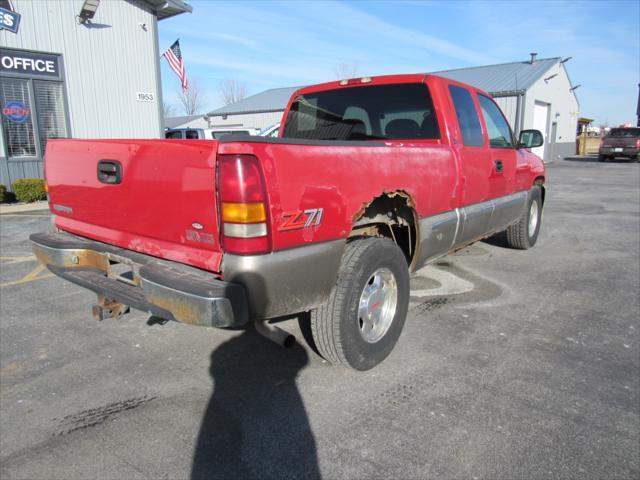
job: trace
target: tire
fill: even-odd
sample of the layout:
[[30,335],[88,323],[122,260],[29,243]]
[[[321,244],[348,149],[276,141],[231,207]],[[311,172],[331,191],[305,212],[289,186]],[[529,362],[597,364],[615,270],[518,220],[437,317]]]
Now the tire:
[[535,245],[540,230],[542,218],[542,199],[540,187],[536,186],[531,191],[526,208],[518,221],[507,228],[506,233],[507,244],[510,248],[524,250],[531,248]]
[[[410,289],[407,261],[401,249],[391,240],[383,238],[365,238],[348,243],[342,258],[337,280],[327,301],[319,307],[311,311],[311,329],[314,342],[321,356],[330,363],[346,366],[362,371],[369,370],[381,362],[390,354],[400,335],[407,315]],[[393,302],[394,285],[396,294]]]
[[606,162],[607,158],[605,155],[598,155],[598,161],[601,162]]

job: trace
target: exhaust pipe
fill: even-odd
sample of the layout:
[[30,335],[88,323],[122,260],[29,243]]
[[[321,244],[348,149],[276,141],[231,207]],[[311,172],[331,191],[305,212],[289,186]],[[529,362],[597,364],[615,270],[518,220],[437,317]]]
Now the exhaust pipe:
[[266,321],[258,320],[254,322],[256,331],[260,334],[277,344],[285,348],[291,348],[295,343],[295,337],[292,335],[276,326],[270,324]]

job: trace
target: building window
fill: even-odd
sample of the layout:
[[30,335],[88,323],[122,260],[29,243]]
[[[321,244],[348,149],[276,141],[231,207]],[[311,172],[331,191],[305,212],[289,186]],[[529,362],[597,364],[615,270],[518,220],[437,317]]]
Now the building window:
[[33,157],[37,155],[35,136],[28,80],[5,78],[0,78],[0,99],[2,107],[2,123],[8,156],[12,158],[21,157]]
[[46,144],[48,139],[57,138],[64,138],[68,137],[65,112],[62,83],[58,82],[40,81],[33,81],[36,109],[37,121],[41,151],[45,153]]

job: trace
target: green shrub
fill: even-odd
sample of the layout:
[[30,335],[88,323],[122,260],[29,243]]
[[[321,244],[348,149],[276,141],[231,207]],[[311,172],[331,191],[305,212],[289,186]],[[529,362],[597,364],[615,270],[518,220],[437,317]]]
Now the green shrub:
[[6,187],[4,184],[0,184],[0,203],[4,203],[6,200]]
[[46,194],[44,184],[44,180],[37,178],[25,178],[14,181],[12,184],[13,191],[18,201],[28,203],[46,199]]

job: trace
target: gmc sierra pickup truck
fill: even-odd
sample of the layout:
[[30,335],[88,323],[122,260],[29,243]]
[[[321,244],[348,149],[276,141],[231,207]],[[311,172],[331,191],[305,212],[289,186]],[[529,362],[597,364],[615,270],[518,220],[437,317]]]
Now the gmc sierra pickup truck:
[[92,311],[97,318],[119,317],[131,307],[168,320],[215,327],[236,327],[254,320],[258,331],[280,341],[279,332],[264,319],[310,311],[312,335],[318,351],[327,361],[361,370],[373,368],[390,353],[400,334],[408,311],[410,272],[440,257],[503,230],[510,247],[527,250],[536,243],[543,215],[545,164],[529,150],[542,144],[541,133],[525,129],[517,142],[503,114],[488,94],[465,84],[431,75],[418,74],[351,79],[303,88],[293,94],[286,109],[279,138],[229,136],[216,140],[51,140],[47,146],[45,170],[51,212],[55,215],[55,231],[31,235],[36,257],[56,275],[99,294]]

